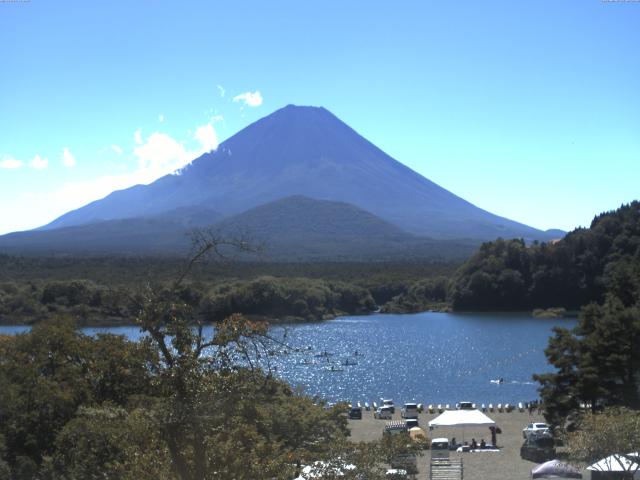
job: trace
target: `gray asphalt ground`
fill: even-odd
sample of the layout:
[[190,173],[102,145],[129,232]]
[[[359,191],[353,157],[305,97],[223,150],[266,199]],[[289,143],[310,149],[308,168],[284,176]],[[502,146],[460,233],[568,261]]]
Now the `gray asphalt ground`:
[[[520,458],[520,448],[523,442],[522,431],[529,422],[545,422],[544,418],[534,412],[531,416],[528,411],[520,412],[516,410],[508,413],[485,412],[496,424],[502,430],[502,434],[497,435],[497,444],[500,448],[500,452],[466,453],[449,452],[452,459],[463,458],[464,480],[525,480],[531,478],[531,470],[536,464]],[[429,438],[443,437],[450,438],[455,437],[457,442],[465,440],[470,442],[473,437],[479,443],[483,437],[488,444],[491,440],[491,435],[488,427],[468,428],[439,428],[429,431],[427,423],[439,414],[420,413],[419,418],[420,426],[426,431]],[[352,441],[373,441],[381,438],[386,420],[378,420],[373,418],[373,411],[363,411],[363,420],[349,420]],[[429,479],[429,471],[430,451],[426,450],[423,456],[418,458],[418,474],[415,479],[424,480]],[[401,420],[399,411],[397,407],[393,420]],[[589,479],[588,473],[583,470],[583,478]]]

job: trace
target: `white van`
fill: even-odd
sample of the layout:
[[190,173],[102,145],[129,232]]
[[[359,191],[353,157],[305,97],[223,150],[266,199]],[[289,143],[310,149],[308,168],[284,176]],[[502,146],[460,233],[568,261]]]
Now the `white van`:
[[405,419],[411,419],[418,418],[418,407],[416,403],[405,403],[401,410],[401,417]]
[[391,407],[385,406],[381,406],[383,407],[378,407],[378,408],[374,413],[374,418],[379,419],[392,419],[392,411]]
[[434,438],[431,442],[431,459],[449,459],[449,440],[446,438]]

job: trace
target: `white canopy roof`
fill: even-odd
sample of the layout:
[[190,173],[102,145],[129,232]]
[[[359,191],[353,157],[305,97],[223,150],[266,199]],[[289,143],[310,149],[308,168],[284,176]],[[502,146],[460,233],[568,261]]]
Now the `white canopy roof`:
[[636,452],[634,453],[630,453],[626,456],[618,454],[615,454],[605,458],[587,467],[587,470],[607,472],[621,472],[625,471],[630,472],[635,472],[640,469],[640,463],[631,461],[628,457],[638,458],[640,452]]
[[462,427],[485,426],[492,426],[496,423],[483,413],[477,409],[475,410],[447,410],[434,419],[428,422],[430,427]]

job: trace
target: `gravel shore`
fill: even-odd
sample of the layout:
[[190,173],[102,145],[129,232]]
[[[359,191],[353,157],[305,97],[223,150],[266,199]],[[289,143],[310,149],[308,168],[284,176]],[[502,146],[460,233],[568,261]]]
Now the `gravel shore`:
[[[521,412],[515,410],[509,413],[485,412],[503,432],[497,436],[497,444],[500,448],[500,452],[466,453],[451,452],[451,458],[463,460],[465,480],[504,480],[531,479],[530,471],[536,464],[520,458],[520,448],[523,442],[522,430],[529,422],[545,422],[544,418],[534,412],[531,416],[527,411]],[[468,428],[439,428],[429,431],[428,422],[439,415],[424,412],[419,415],[420,426],[426,431],[429,438],[445,437],[450,439],[454,436],[458,442],[465,440],[470,442],[473,437],[479,443],[483,437],[487,443],[491,441],[491,435],[488,427]],[[352,441],[373,441],[381,438],[386,421],[373,419],[373,411],[367,411],[363,410],[363,420],[349,420]],[[427,480],[429,476],[430,451],[426,450],[423,456],[418,458],[418,480]],[[398,406],[393,420],[401,420]],[[589,479],[587,472],[583,470],[583,478]]]

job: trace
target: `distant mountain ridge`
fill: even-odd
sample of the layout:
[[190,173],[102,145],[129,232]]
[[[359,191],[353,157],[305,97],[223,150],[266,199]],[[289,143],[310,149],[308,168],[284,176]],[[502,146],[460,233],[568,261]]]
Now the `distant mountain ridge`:
[[67,213],[37,230],[0,236],[0,250],[15,252],[164,253],[183,251],[188,247],[188,231],[215,224],[218,230],[228,233],[240,231],[269,245],[271,258],[322,259],[374,258],[417,255],[438,258],[461,258],[481,242],[499,237],[544,240],[558,238],[563,233],[556,230],[544,232],[482,210],[430,181],[389,156],[322,107],[300,107],[289,105],[253,123],[221,144],[217,151],[205,154],[180,171],[163,177],[148,185],[138,185],[112,193],[106,197]]
[[302,195],[321,200],[341,201],[355,205],[407,231],[436,238],[456,238],[493,239],[500,236],[543,240],[551,237],[544,232],[485,211],[440,187],[389,156],[322,107],[300,107],[289,105],[253,123],[221,144],[217,151],[203,155],[176,175],[167,175],[148,185],[139,185],[113,193],[102,199],[65,214],[44,227],[49,229],[121,218],[132,218],[162,213],[179,207],[200,206],[212,209],[226,215],[232,215],[274,200],[294,195]]
[[191,244],[191,235],[194,229],[205,229],[219,236],[241,238],[261,248],[260,259],[283,261],[396,260],[415,258],[428,258],[441,260],[464,259],[476,249],[478,242],[434,240],[411,234],[355,206],[341,202],[322,201],[300,196],[292,196],[265,204],[236,215],[222,219],[214,212],[198,208],[183,207],[163,215],[106,221],[47,230],[14,233],[0,237],[0,249],[12,253],[88,254],[167,255],[187,252]]

